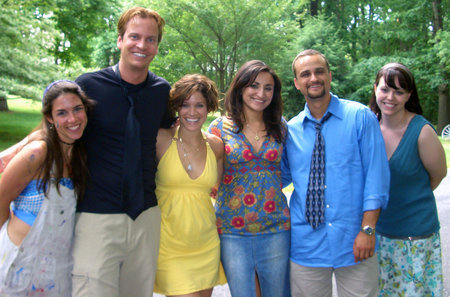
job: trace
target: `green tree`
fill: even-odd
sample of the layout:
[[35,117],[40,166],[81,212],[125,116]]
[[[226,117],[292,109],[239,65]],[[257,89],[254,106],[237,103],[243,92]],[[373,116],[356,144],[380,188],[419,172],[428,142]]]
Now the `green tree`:
[[[354,83],[354,91],[349,97],[366,97],[370,96],[375,75],[381,66],[377,61],[392,62],[402,62],[412,70],[414,74],[425,116],[436,124],[438,119],[439,101],[442,96],[448,103],[448,89],[439,95],[439,88],[446,85],[447,78],[444,69],[446,54],[448,60],[448,55],[441,45],[445,46],[445,41],[438,41],[435,33],[436,27],[434,20],[432,2],[424,0],[414,1],[384,1],[377,7],[374,21],[370,32],[374,33],[370,48],[357,57],[350,79]],[[369,70],[362,73],[360,68]],[[447,97],[443,96],[447,92]],[[363,77],[368,75],[370,78]]]
[[[316,42],[306,43],[307,46],[321,50],[329,57],[333,52],[341,55],[342,63],[334,64],[331,60],[334,82],[333,91],[339,91],[338,95],[367,103],[371,93],[375,74],[384,63],[396,61],[405,63],[414,73],[425,116],[433,122],[437,123],[439,110],[439,129],[444,124],[449,121],[448,72],[449,49],[448,34],[446,30],[447,19],[442,12],[448,10],[448,1],[435,0],[431,1],[427,0],[371,0],[367,1],[345,0],[335,0],[313,1],[300,1],[300,11],[298,23],[302,25],[299,29],[299,35],[312,33],[310,39],[314,40],[313,36],[317,35],[319,40],[324,37],[328,40],[327,44],[335,50],[330,52],[325,48]],[[322,33],[321,24],[325,19],[335,30],[334,35]],[[302,46],[306,42],[302,41],[295,46]],[[288,96],[286,106],[293,97]],[[344,53],[337,51],[339,47],[343,49]],[[314,32],[314,27],[320,28]],[[312,18],[315,14],[319,17]],[[340,78],[336,76],[342,74]]]
[[[78,56],[71,61],[70,65],[66,64],[67,60],[62,59],[57,53],[63,53],[70,44],[68,40],[61,43],[65,35],[58,26],[56,14],[59,10],[55,8],[58,3],[54,0],[29,0],[9,1],[2,1],[2,9],[0,13],[0,23],[3,33],[0,37],[0,70],[2,74],[0,78],[0,97],[4,98],[8,95],[16,95],[31,99],[41,99],[43,88],[51,81],[64,78],[73,79],[86,70],[81,66],[82,57]],[[75,32],[77,28],[72,28],[70,32]],[[76,14],[75,9],[71,14]]]
[[55,0],[55,5],[52,12],[58,28],[61,33],[55,41],[54,56],[58,62],[69,64],[78,61],[82,63],[85,67],[92,67],[94,62],[92,54],[100,39],[95,37],[106,35],[111,31],[111,25],[116,23],[116,16],[123,10],[119,0]]
[[289,1],[255,0],[201,0],[197,1],[179,0],[167,0],[165,1],[151,1],[149,6],[161,13],[165,19],[168,27],[165,34],[165,39],[161,45],[159,57],[153,62],[151,67],[157,69],[163,76],[177,79],[186,73],[199,72],[204,74],[215,80],[220,91],[224,92],[228,86],[235,72],[246,60],[259,59],[271,65],[276,64],[280,56],[276,54],[283,49],[291,37],[291,31],[295,27],[291,20],[295,9]]
[[0,71],[2,74],[0,77],[0,97],[6,97],[6,95],[19,95],[28,98],[37,99],[42,96],[42,90],[41,85],[53,79],[60,69],[54,64],[51,56],[49,56],[48,51],[53,45],[54,38],[57,33],[53,28],[54,24],[40,9],[25,1],[4,1],[0,16],[0,26],[3,32],[0,36]]
[[95,65],[96,68],[104,68],[115,64],[119,61],[120,57],[120,52],[117,46],[117,39],[118,37],[116,28],[118,16],[108,22],[108,29],[103,32],[97,36],[93,40],[93,46],[94,48],[91,56],[92,60],[92,65]]

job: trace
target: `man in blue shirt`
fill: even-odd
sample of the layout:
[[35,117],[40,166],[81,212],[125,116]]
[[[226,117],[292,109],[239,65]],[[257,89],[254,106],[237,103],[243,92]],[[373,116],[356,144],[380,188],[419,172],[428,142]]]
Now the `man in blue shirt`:
[[[378,296],[378,263],[375,255],[376,243],[374,232],[380,209],[386,207],[388,201],[389,181],[389,169],[383,140],[376,117],[367,107],[359,103],[341,99],[330,93],[332,78],[327,58],[316,50],[306,50],[297,55],[293,62],[294,82],[297,89],[305,96],[306,102],[304,110],[288,122],[288,136],[283,154],[282,170],[283,184],[287,185],[293,182],[294,188],[290,201],[291,215],[291,286],[292,296],[332,296],[332,275],[335,274],[339,296]],[[313,228],[306,218],[306,196],[308,188],[312,154],[316,136],[315,124],[323,121],[321,132],[324,138],[325,154],[325,179],[323,185],[323,221]]]

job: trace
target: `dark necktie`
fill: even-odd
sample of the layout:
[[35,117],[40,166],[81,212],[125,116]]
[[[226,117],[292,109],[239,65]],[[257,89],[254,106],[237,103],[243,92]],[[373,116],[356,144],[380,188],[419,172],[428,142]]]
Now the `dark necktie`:
[[114,66],[115,73],[123,89],[124,95],[127,99],[130,106],[126,121],[124,147],[123,172],[123,208],[128,216],[135,220],[144,209],[145,208],[144,195],[142,162],[141,151],[140,126],[136,116],[133,98],[128,94],[128,90],[121,80],[118,64]]
[[311,164],[308,187],[306,195],[306,211],[305,213],[307,222],[311,225],[313,229],[317,228],[320,224],[324,222],[324,192],[325,184],[324,186],[325,178],[325,145],[321,130],[322,124],[332,115],[328,112],[322,119],[321,121],[315,124],[316,135],[311,160]]

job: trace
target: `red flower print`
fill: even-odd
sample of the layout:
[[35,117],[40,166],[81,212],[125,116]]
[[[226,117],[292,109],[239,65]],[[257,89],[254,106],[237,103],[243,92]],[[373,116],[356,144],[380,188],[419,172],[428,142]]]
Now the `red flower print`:
[[283,209],[283,212],[284,216],[289,217],[290,217],[290,211],[288,207],[287,207]]
[[244,227],[245,223],[244,219],[240,216],[236,217],[233,217],[232,222],[231,221],[232,226],[236,228],[237,229],[242,229]]
[[210,130],[211,133],[219,137],[221,137],[221,133],[220,129],[219,129],[216,127],[212,127]]
[[263,208],[266,213],[271,213],[276,210],[275,202],[272,200],[270,200],[265,202]]
[[248,149],[247,149],[243,151],[243,158],[247,161],[248,161],[252,160],[254,156],[253,156],[252,152]]
[[288,221],[284,223],[283,226],[284,230],[290,230],[291,226],[290,221]]
[[270,189],[265,191],[265,199],[268,200],[272,200],[275,196],[275,194],[276,192],[274,187],[270,187]]
[[226,156],[227,155],[229,155],[231,153],[232,149],[230,145],[226,144],[224,148]]
[[273,161],[277,159],[278,155],[278,151],[276,149],[272,149],[267,151],[264,157],[266,157],[264,158],[270,161]]
[[223,233],[222,229],[217,229],[219,235]]
[[224,175],[223,182],[225,184],[230,184],[232,182],[233,178],[231,175]]
[[246,194],[243,199],[244,204],[247,206],[253,206],[256,202],[256,198],[254,194],[252,193],[248,194]]
[[245,215],[245,219],[250,222],[256,222],[254,221],[258,220],[258,213],[256,212],[250,212]]
[[235,196],[231,198],[228,204],[228,205],[230,208],[230,209],[234,210],[241,207],[241,199],[239,197]]
[[256,233],[260,231],[262,227],[261,223],[250,223],[249,225],[248,223],[246,230],[247,228],[247,231],[252,233]]
[[240,194],[244,193],[244,187],[242,186],[236,186],[234,190],[235,193],[239,195]]

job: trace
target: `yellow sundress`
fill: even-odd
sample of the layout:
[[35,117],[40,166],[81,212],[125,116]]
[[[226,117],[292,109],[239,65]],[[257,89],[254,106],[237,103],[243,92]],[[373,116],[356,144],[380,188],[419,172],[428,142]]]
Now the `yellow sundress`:
[[161,209],[161,226],[160,245],[154,291],[159,294],[170,295],[177,295],[186,294],[210,288],[226,282],[225,276],[220,261],[220,244],[216,224],[216,219],[213,205],[209,194],[217,179],[217,163],[214,153],[206,141],[207,150],[206,163],[203,173],[197,179],[192,179],[184,169],[178,154],[176,140],[179,131],[177,131],[172,142],[160,161],[157,169],[156,180],[156,192],[158,204]]

